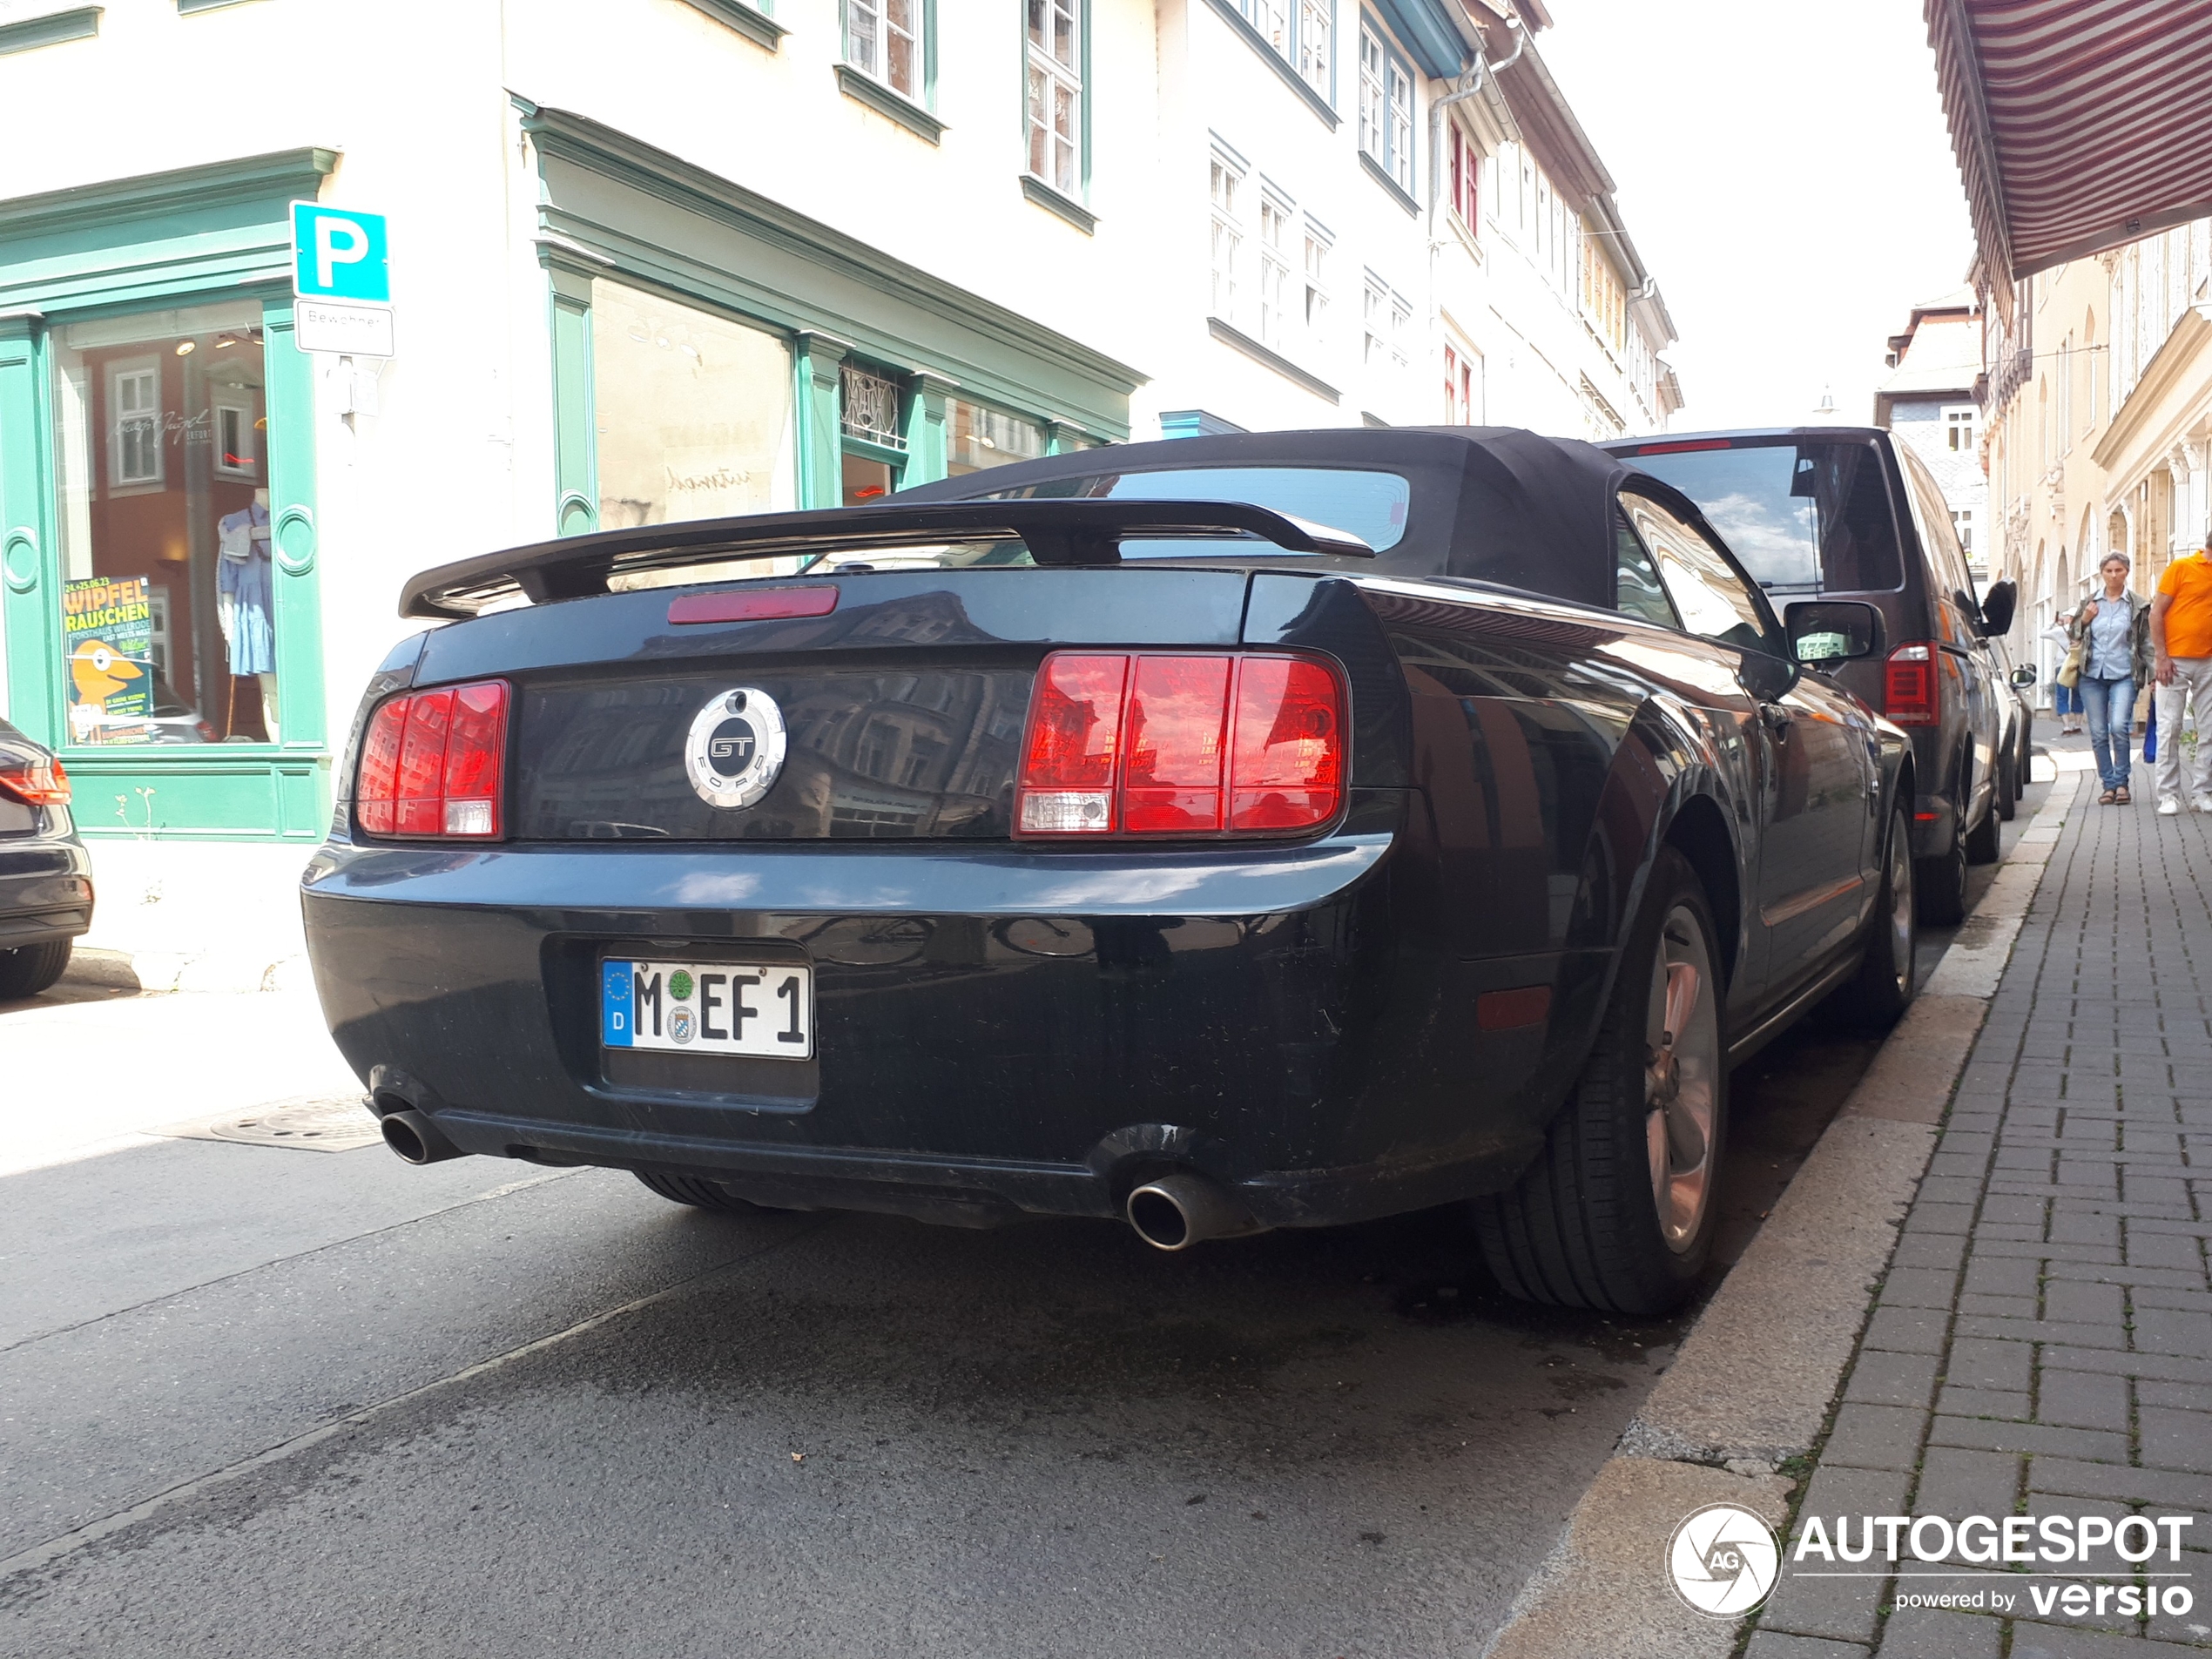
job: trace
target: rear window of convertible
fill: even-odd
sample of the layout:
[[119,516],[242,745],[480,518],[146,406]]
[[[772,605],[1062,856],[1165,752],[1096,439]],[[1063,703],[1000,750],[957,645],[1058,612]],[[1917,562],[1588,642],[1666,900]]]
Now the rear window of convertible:
[[[1151,501],[1225,501],[1248,503],[1354,534],[1379,553],[1396,545],[1405,536],[1411,488],[1403,475],[1388,470],[1280,466],[1185,469],[1086,475],[994,493],[988,499],[1089,497]],[[1188,540],[1131,541],[1121,546],[1124,558],[1190,554],[1194,550]]]

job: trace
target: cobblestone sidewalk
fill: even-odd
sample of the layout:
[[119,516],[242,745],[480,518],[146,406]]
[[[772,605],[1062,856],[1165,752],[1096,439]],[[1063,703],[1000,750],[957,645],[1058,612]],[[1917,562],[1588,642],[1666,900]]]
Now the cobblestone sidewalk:
[[[1746,1659],[2118,1659],[2212,1648],[2212,815],[2155,816],[2145,768],[2133,807],[2101,807],[2085,788],[2070,813],[1959,1087],[1794,1524],[1781,1582],[1746,1650]],[[2089,1515],[2116,1521],[2134,1514],[2193,1516],[2178,1564],[2158,1555],[2131,1570],[2105,1550],[2097,1564],[2139,1575],[2104,1581],[2188,1589],[2191,1609],[2141,1618],[2039,1609],[2028,1588],[2061,1583],[2041,1561],[2004,1577],[1804,1577],[1794,1557],[1797,1532],[1811,1517],[1913,1516]],[[1993,1589],[2013,1598],[2010,1615],[1893,1608],[1897,1595]]]

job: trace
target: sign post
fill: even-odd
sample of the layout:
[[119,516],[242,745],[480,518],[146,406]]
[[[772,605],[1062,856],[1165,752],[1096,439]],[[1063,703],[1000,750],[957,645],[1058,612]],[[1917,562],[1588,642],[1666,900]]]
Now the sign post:
[[351,357],[390,358],[395,350],[385,215],[301,201],[292,204],[294,291],[294,339],[300,349]]

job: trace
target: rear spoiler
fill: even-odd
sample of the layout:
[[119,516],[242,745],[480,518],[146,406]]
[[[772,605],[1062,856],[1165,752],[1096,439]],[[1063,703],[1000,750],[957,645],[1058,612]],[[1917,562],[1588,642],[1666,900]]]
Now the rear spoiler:
[[1038,566],[1108,567],[1121,563],[1119,543],[1125,536],[1261,539],[1287,552],[1374,558],[1374,549],[1351,534],[1244,502],[1056,498],[894,504],[779,513],[646,526],[582,536],[473,557],[432,569],[408,579],[401,592],[401,616],[462,620],[519,594],[535,604],[604,594],[615,576],[702,564],[935,544],[952,540],[1020,540]]

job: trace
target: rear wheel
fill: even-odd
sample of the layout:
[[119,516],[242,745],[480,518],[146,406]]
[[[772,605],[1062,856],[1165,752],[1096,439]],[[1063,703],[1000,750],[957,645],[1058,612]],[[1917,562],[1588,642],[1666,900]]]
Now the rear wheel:
[[1948,853],[1920,860],[1914,874],[1920,924],[1936,927],[1953,926],[1963,920],[1966,909],[1967,859],[1965,837],[1955,829]]
[[1914,885],[1915,864],[1910,854],[1910,819],[1902,806],[1892,814],[1883,856],[1883,875],[1858,973],[1829,998],[1829,1010],[1843,1023],[1876,1029],[1889,1029],[1903,1015],[1917,992],[1917,921]]
[[1662,1315],[1688,1298],[1706,1263],[1715,1222],[1714,1189],[1725,1134],[1727,1075],[1721,1040],[1716,935],[1703,889],[1686,860],[1669,847],[1654,867],[1649,896],[1622,957],[1604,1023],[1574,1091],[1551,1127],[1543,1152],[1514,1190],[1474,1204],[1476,1230],[1490,1269],[1510,1294],[1532,1301],[1645,1316]]
[[64,939],[0,951],[0,1000],[33,996],[51,988],[66,969],[72,953],[73,941]]
[[639,1170],[634,1172],[640,1182],[655,1194],[678,1204],[704,1210],[728,1212],[757,1212],[764,1208],[732,1195],[717,1184],[702,1178]]
[[2000,759],[1997,778],[1995,817],[2009,823],[2014,819],[2022,788],[2022,775],[2017,764],[2015,745],[2008,745],[2006,752]]
[[2000,826],[1993,793],[1993,799],[1981,821],[1970,831],[1965,840],[1965,851],[1968,862],[1974,865],[1984,865],[1996,862],[2000,854]]

